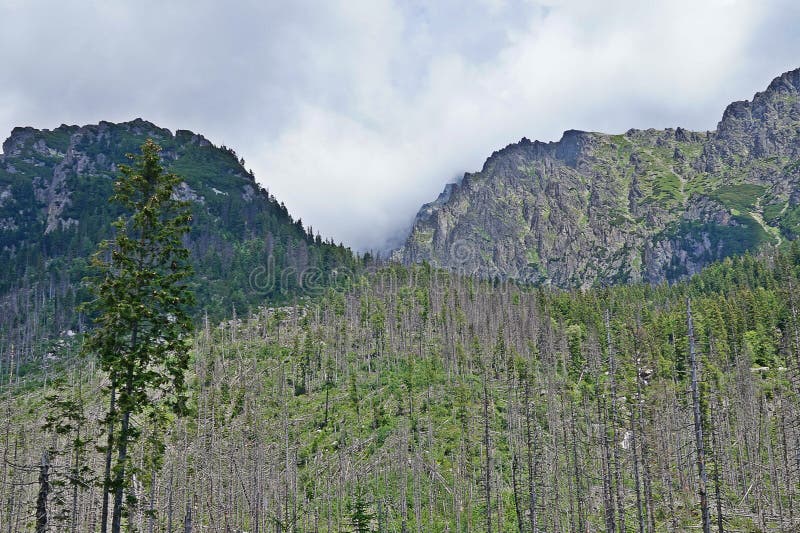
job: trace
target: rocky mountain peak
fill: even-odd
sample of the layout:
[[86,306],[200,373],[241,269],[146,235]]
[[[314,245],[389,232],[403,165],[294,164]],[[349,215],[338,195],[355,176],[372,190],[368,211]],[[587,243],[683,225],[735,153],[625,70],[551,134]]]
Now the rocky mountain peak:
[[798,68],[784,73],[773,80],[768,87],[766,92],[792,92],[797,93],[800,89],[800,68]]
[[423,206],[404,246],[394,256],[408,263],[424,261],[482,276],[513,278],[568,287],[646,280],[653,282],[675,279],[695,272],[712,261],[769,243],[780,244],[800,233],[800,68],[779,76],[751,100],[729,104],[715,132],[693,132],[682,128],[634,130],[618,135],[567,130],[557,142],[542,143],[525,138],[490,155],[480,172],[467,174],[461,185],[447,187],[437,200]]
[[568,130],[563,133],[561,138],[556,145],[556,156],[563,161],[570,167],[576,167],[578,162],[579,157],[589,144],[589,133],[577,130]]
[[751,100],[744,100],[731,103],[725,110],[716,130],[716,138],[704,147],[703,168],[709,172],[717,172],[724,165],[734,167],[749,166],[754,159],[774,157],[785,158],[795,158],[800,152],[800,133],[797,126],[800,121],[800,69],[796,69],[775,78],[764,91],[756,93]]
[[[0,157],[0,186],[4,199],[0,211],[0,244],[32,242],[39,236],[80,226],[85,217],[87,206],[96,211],[97,206],[89,206],[86,200],[94,194],[86,189],[95,187],[97,193],[108,195],[119,165],[127,162],[126,154],[137,152],[144,139],[152,138],[163,147],[162,156],[165,167],[189,178],[178,193],[208,208],[234,195],[249,206],[257,195],[266,195],[256,183],[253,175],[244,169],[241,158],[231,149],[215,146],[204,137],[187,130],[178,130],[175,134],[144,119],[138,118],[127,122],[116,123],[105,121],[84,126],[62,125],[52,130],[23,127],[15,128],[3,145],[3,153]],[[205,205],[208,198],[217,199]]]
[[2,144],[3,152],[0,157],[11,155],[18,154],[21,148],[27,140],[31,139],[37,130],[31,127],[15,127],[8,138]]

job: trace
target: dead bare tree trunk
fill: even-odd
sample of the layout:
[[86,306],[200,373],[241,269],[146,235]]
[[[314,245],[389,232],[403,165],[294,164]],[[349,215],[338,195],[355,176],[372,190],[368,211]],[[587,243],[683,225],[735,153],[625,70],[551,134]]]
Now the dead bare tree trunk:
[[625,533],[626,529],[625,522],[624,499],[622,482],[621,465],[619,454],[619,446],[617,439],[618,414],[617,409],[616,366],[615,355],[611,337],[610,322],[610,312],[606,308],[605,315],[605,322],[609,367],[609,378],[611,401],[611,440],[614,472],[613,481],[616,490],[612,493],[616,498],[617,512],[618,518],[617,523],[620,533]]
[[114,419],[116,411],[116,383],[112,381],[110,393],[110,398],[109,419],[107,422],[107,440],[105,454],[105,460],[103,484],[103,498],[101,518],[101,533],[107,533],[108,528],[109,500],[111,484],[111,468],[114,438]]
[[169,485],[168,489],[167,512],[167,532],[172,533],[173,517],[173,492],[174,488],[173,483],[174,469],[174,465],[170,471]]
[[644,401],[642,395],[642,371],[639,356],[637,352],[636,365],[637,407],[638,424],[642,466],[644,499],[644,508],[646,516],[648,520],[649,532],[655,532],[655,507],[652,495],[652,479],[650,471],[649,451],[647,438],[644,429]]
[[193,527],[193,522],[192,511],[193,503],[191,499],[187,501],[186,512],[184,522],[184,533],[192,533]]
[[36,533],[45,533],[47,530],[48,515],[47,510],[47,502],[50,490],[49,473],[50,466],[48,452],[44,451],[41,458],[41,462],[39,470],[39,489],[37,498],[36,515]]
[[611,458],[608,435],[608,429],[606,423],[607,415],[606,417],[605,401],[598,400],[597,404],[598,414],[598,421],[600,425],[601,438],[603,454],[602,459],[603,501],[604,499],[605,520],[607,533],[614,533],[616,530],[616,516],[611,485]]
[[639,462],[637,446],[638,446],[637,437],[637,430],[635,420],[635,411],[632,409],[630,418],[631,438],[631,442],[633,461],[634,478],[636,494],[636,505],[637,517],[639,529],[639,533],[645,533],[645,523],[641,490],[639,467]]
[[485,488],[487,533],[492,533],[491,491],[491,483],[492,479],[491,474],[492,462],[491,458],[489,422],[489,407],[488,390],[486,380],[485,372],[484,370],[483,387],[483,404],[484,426],[485,465]]
[[577,432],[575,422],[575,414],[574,405],[570,400],[570,425],[573,468],[574,475],[578,521],[578,531],[586,531],[584,512],[583,508],[584,496],[582,477],[582,469],[579,465]]
[[713,473],[714,479],[717,517],[716,517],[718,533],[723,533],[724,531],[720,479],[720,472],[719,463],[721,454],[718,451],[718,447],[716,433],[716,425],[712,408],[711,421],[712,451],[714,458],[714,471]]
[[537,529],[537,508],[536,474],[538,463],[535,459],[533,450],[536,446],[531,429],[530,396],[530,383],[526,380],[525,387],[525,409],[526,431],[526,442],[528,467],[529,487],[529,516],[531,527],[531,532],[536,533]]
[[699,479],[698,484],[698,492],[700,500],[703,533],[710,533],[710,518],[707,493],[707,475],[705,461],[705,455],[698,378],[698,367],[695,348],[694,329],[691,307],[691,300],[687,297],[686,304],[690,361],[691,369],[691,387],[694,421],[696,452],[696,459]]

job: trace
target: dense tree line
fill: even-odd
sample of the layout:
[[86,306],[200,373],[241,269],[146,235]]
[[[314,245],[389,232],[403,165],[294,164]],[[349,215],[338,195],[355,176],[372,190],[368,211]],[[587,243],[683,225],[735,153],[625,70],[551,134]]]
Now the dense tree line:
[[[674,287],[637,285],[571,292],[462,278],[428,268],[391,266],[303,305],[269,308],[213,326],[206,320],[194,342],[189,380],[189,415],[158,422],[140,416],[132,422],[141,436],[133,450],[127,521],[133,531],[475,531],[776,531],[797,531],[800,493],[800,330],[797,289],[800,280],[800,249],[796,245],[786,251],[727,260]],[[0,521],[7,532],[26,531],[36,524],[37,502],[43,500],[56,530],[97,531],[103,491],[98,484],[104,458],[92,448],[102,433],[98,387],[105,380],[91,359],[82,360],[53,376],[4,387],[0,436]]]

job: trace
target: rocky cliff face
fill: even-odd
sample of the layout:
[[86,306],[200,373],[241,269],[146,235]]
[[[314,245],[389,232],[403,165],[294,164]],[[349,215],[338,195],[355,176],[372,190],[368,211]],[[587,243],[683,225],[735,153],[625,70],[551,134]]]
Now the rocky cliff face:
[[[232,151],[218,149],[201,136],[180,129],[176,134],[140,119],[131,122],[119,124],[106,122],[81,127],[62,126],[53,130],[38,130],[31,128],[15,128],[3,145],[3,152],[0,156],[0,188],[3,199],[0,203],[0,219],[6,220],[6,230],[0,230],[0,247],[7,253],[38,242],[42,236],[73,229],[81,233],[92,213],[106,217],[115,215],[107,202],[120,163],[128,162],[125,153],[138,152],[139,144],[146,138],[152,138],[163,146],[162,156],[166,167],[186,175],[186,180],[177,193],[199,204],[204,204],[204,198],[216,183],[227,194],[233,193],[242,198],[248,187],[253,188],[254,180],[242,167]],[[204,167],[207,175],[201,173]]]
[[427,261],[465,273],[571,287],[581,287],[642,280],[653,282],[675,279],[695,272],[710,262],[770,243],[779,243],[800,233],[800,68],[776,78],[764,92],[756,94],[752,101],[730,104],[715,132],[690,132],[681,128],[661,130],[631,130],[620,136],[567,130],[559,142],[545,143],[523,139],[491,155],[479,173],[466,174],[459,183],[449,184],[438,200],[421,208],[406,243],[393,257],[407,263]]

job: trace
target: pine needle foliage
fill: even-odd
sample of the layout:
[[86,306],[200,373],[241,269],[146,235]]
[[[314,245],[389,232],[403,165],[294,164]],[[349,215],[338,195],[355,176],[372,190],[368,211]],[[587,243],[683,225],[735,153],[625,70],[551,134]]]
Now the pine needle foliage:
[[[107,445],[104,484],[106,491],[114,494],[112,531],[120,531],[124,496],[132,471],[127,447],[135,442],[140,432],[131,419],[157,402],[168,404],[177,414],[185,409],[186,388],[184,377],[189,361],[187,342],[192,329],[190,309],[194,299],[187,281],[192,274],[188,251],[181,241],[189,229],[191,218],[188,204],[175,196],[181,180],[177,175],[165,173],[159,158],[160,147],[150,139],[141,146],[141,156],[129,156],[133,161],[132,166],[121,166],[112,200],[121,206],[125,212],[114,223],[115,237],[102,243],[92,260],[98,274],[88,282],[95,298],[84,307],[92,317],[95,327],[87,339],[84,350],[95,356],[100,366],[108,375]],[[106,500],[102,525],[105,531],[108,508]]]

